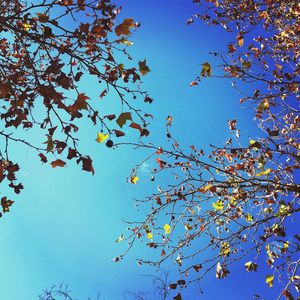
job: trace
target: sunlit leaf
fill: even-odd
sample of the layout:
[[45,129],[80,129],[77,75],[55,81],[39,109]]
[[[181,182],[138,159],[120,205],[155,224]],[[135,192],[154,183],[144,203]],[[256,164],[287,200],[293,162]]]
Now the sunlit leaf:
[[121,234],[121,236],[119,236],[115,242],[118,243],[119,243],[125,239],[125,238],[124,234]]
[[217,202],[213,202],[212,205],[214,209],[219,211],[222,210],[223,210],[224,206],[224,204],[222,200],[218,200]]
[[147,233],[147,238],[149,239],[153,239],[153,234],[150,232]]
[[268,169],[267,169],[264,171],[262,171],[256,174],[257,177],[265,176],[269,174],[271,170],[269,167]]
[[165,224],[163,228],[165,229],[165,234],[170,234],[171,230],[171,228],[169,224]]
[[203,77],[210,77],[212,73],[212,69],[210,64],[207,62],[206,62],[202,64],[202,69],[200,75]]
[[273,284],[274,276],[272,275],[268,275],[266,278],[266,282],[270,288],[271,286],[272,288]]
[[97,136],[96,140],[98,143],[102,143],[107,140],[109,135],[108,134],[104,134],[100,132],[96,134],[98,135]]
[[140,179],[135,175],[130,178],[130,182],[133,184],[137,184],[137,181]]
[[252,271],[256,271],[258,266],[257,264],[251,261],[247,261],[249,262],[245,263],[245,267],[247,271],[248,272]]

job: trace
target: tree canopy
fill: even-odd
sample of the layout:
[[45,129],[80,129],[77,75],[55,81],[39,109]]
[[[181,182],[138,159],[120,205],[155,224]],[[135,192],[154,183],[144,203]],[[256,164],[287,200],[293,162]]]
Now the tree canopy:
[[[241,133],[236,118],[228,121],[231,137],[221,146],[211,145],[211,151],[207,153],[202,149],[204,145],[192,145],[187,149],[181,147],[179,141],[171,134],[172,116],[167,117],[167,137],[170,143],[169,148],[142,143],[135,144],[136,147],[151,150],[150,158],[154,156],[157,164],[151,180],[158,182],[158,191],[137,202],[139,206],[147,205],[148,213],[142,222],[130,222],[129,250],[138,239],[146,239],[148,248],[159,249],[155,262],[147,257],[139,259],[139,263],[160,266],[167,260],[172,260],[178,264],[181,274],[187,278],[184,284],[200,280],[210,271],[214,271],[218,280],[229,276],[231,264],[239,262],[247,272],[255,272],[265,260],[269,271],[264,280],[269,287],[273,287],[274,281],[282,285],[282,291],[278,298],[294,299],[293,293],[299,293],[299,256],[300,238],[295,228],[299,211],[299,198],[300,188],[297,179],[299,163],[299,3],[295,1],[193,1],[200,6],[187,23],[191,24],[199,19],[210,25],[221,26],[228,32],[228,36],[235,39],[230,41],[226,52],[213,52],[221,64],[214,68],[209,62],[204,62],[199,76],[191,83],[191,88],[203,83],[204,79],[218,77],[231,80],[233,87],[239,90],[242,96],[239,103],[246,103],[253,109],[256,122],[261,131],[261,136],[250,139],[246,145],[240,141]],[[162,188],[160,181],[163,176],[169,176],[168,184]],[[142,163],[132,170],[135,177]],[[175,283],[170,287],[176,289],[182,285]]]
[[[211,53],[219,65],[203,60],[198,75],[191,74],[190,88],[195,89],[209,80],[220,78],[231,81],[232,87],[240,92],[240,104],[250,107],[261,135],[250,138],[246,143],[241,138],[238,117],[228,120],[230,138],[221,145],[210,145],[210,151],[204,150],[204,144],[191,145],[187,148],[172,134],[173,116],[168,116],[166,122],[166,135],[169,147],[143,141],[117,141],[126,134],[124,126],[136,130],[141,138],[150,135],[147,126],[153,115],[142,111],[142,102],[152,103],[152,99],[140,86],[142,77],[150,71],[146,59],[133,66],[127,48],[132,45],[129,37],[140,25],[131,17],[116,21],[122,9],[107,0],[42,0],[35,4],[19,0],[5,0],[0,3],[0,121],[2,125],[0,132],[0,183],[9,185],[17,195],[24,187],[17,179],[18,162],[10,156],[11,145],[24,145],[36,150],[37,158],[55,168],[65,166],[67,160],[74,160],[85,171],[95,173],[90,155],[81,153],[79,141],[79,119],[89,120],[96,127],[95,140],[111,148],[128,145],[145,152],[146,159],[136,165],[129,177],[129,182],[138,186],[140,169],[147,160],[157,165],[152,171],[151,181],[158,189],[136,203],[145,213],[142,220],[129,221],[129,233],[120,235],[116,242],[129,242],[126,250],[113,260],[118,263],[140,239],[155,252],[157,260],[142,257],[137,260],[139,265],[149,264],[160,267],[169,260],[178,265],[180,276],[177,281],[169,285],[169,289],[179,289],[203,278],[210,272],[214,272],[217,279],[229,277],[232,264],[241,264],[245,272],[254,272],[265,263],[268,273],[263,280],[267,286],[281,285],[281,292],[278,298],[294,299],[300,288],[300,236],[297,228],[300,188],[298,180],[300,148],[299,141],[299,76],[300,72],[299,59],[300,7],[298,1],[266,0],[261,1],[205,0],[194,0],[195,12],[187,21],[188,26],[197,26],[197,21],[223,28],[228,34],[227,50],[222,52],[215,50]],[[109,93],[119,100],[118,110],[103,114],[101,109],[102,99]],[[99,99],[91,99],[80,83],[86,77],[95,82],[95,89],[99,89]],[[7,195],[1,195],[2,213],[8,212],[13,200]],[[51,289],[49,298],[56,294],[64,297],[60,290]],[[34,142],[32,136],[36,134],[45,137]],[[173,299],[182,300],[180,290]]]
[[[18,182],[16,173],[20,168],[17,162],[13,162],[9,154],[10,144],[17,142],[35,149],[41,161],[46,164],[49,158],[53,168],[66,166],[66,160],[75,160],[85,171],[94,173],[91,156],[80,152],[77,133],[79,129],[77,120],[81,118],[89,119],[93,125],[97,126],[98,133],[96,139],[98,143],[106,142],[107,147],[112,147],[114,139],[126,135],[121,129],[128,120],[131,128],[139,131],[141,137],[150,134],[146,127],[150,116],[143,113],[133,100],[139,98],[151,104],[152,99],[139,88],[140,77],[150,71],[145,60],[140,62],[138,67],[128,67],[119,61],[130,61],[131,57],[127,52],[126,47],[131,45],[129,38],[131,33],[140,25],[131,18],[127,18],[116,25],[116,18],[122,9],[108,1],[83,0],[77,1],[43,0],[34,4],[29,1],[5,0],[0,3],[0,31],[1,35],[0,46],[0,70],[1,126],[0,135],[2,139],[0,157],[0,182],[7,182],[17,195],[23,188],[22,183]],[[101,101],[109,92],[121,101],[118,110],[104,115],[100,111]],[[99,99],[91,99],[82,89],[81,80],[89,75],[99,92]],[[1,202],[3,212],[7,212],[14,201],[3,195]],[[40,142],[34,143],[30,138],[30,131],[36,135],[42,133],[45,137]]]

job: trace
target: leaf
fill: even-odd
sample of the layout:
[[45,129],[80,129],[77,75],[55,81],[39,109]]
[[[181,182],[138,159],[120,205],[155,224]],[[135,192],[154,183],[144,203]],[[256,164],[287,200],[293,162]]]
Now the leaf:
[[2,98],[6,97],[9,93],[10,89],[8,84],[2,83],[0,83],[0,98]]
[[169,224],[165,224],[163,228],[165,229],[165,234],[170,234],[171,230],[171,228]]
[[124,124],[125,124],[127,120],[131,120],[132,122],[132,117],[130,112],[124,112],[126,113],[121,113],[116,121],[117,124],[122,128]]
[[218,262],[216,268],[216,278],[221,279],[226,278],[229,273],[230,273],[226,268],[225,266],[220,264],[220,262]]
[[46,163],[47,162],[47,158],[44,154],[40,153],[39,152],[39,156],[42,162]]
[[178,293],[174,298],[173,296],[173,300],[182,300],[182,297],[180,293]]
[[173,120],[172,116],[168,116],[167,119],[167,126],[172,126],[172,118]]
[[250,214],[246,214],[245,217],[246,222],[251,223],[253,220],[253,216]]
[[32,26],[32,25],[25,23],[22,24],[25,31],[29,31]]
[[149,72],[151,71],[149,67],[147,66],[146,59],[143,61],[141,61],[137,64],[139,64],[139,69],[140,73],[144,76]]
[[274,276],[272,275],[268,275],[266,278],[266,282],[270,288],[271,286],[272,288],[273,284]]
[[101,143],[105,141],[106,139],[107,141],[108,135],[109,134],[104,134],[100,132],[97,134],[96,142],[97,141],[99,143]]
[[147,238],[149,239],[153,239],[153,234],[150,232],[147,233]]
[[124,233],[123,235],[122,233],[120,237],[118,237],[118,239],[114,242],[119,243],[125,239]]
[[255,175],[258,177],[265,176],[269,174],[271,170],[269,167],[268,169],[257,174]]
[[182,262],[180,253],[179,253],[175,261],[180,267],[182,266]]
[[218,211],[223,210],[224,206],[224,204],[222,200],[218,200],[217,202],[213,202],[212,205],[214,209]]
[[121,137],[125,135],[125,133],[121,131],[117,130],[114,130],[114,132],[116,136],[117,137]]
[[238,34],[237,39],[236,37],[238,45],[241,47],[243,46],[244,42],[243,36],[240,34]]
[[60,167],[64,167],[66,164],[63,160],[59,159],[56,160],[52,162],[51,163],[52,168]]
[[36,13],[36,14],[38,17],[39,22],[44,23],[49,21],[49,16],[45,14],[41,13]]
[[125,35],[127,36],[130,35],[130,29],[136,27],[137,27],[137,25],[134,21],[133,18],[126,18],[122,23],[117,26],[116,25],[115,32],[118,35],[116,36]]
[[49,152],[53,150],[54,148],[53,139],[52,141],[52,136],[50,135],[48,135],[48,139],[45,143],[47,144],[46,151]]
[[247,272],[254,271],[256,272],[258,265],[255,263],[251,261],[247,261],[249,262],[245,263],[245,267],[247,271]]
[[6,198],[8,197],[2,197],[1,201],[1,205],[4,213],[9,212],[9,207],[15,202]]
[[140,179],[138,177],[134,175],[134,176],[131,177],[130,182],[133,184],[137,184],[137,181]]
[[212,69],[210,64],[207,62],[206,62],[202,64],[202,70],[200,74],[203,77],[210,77],[212,73]]
[[221,245],[220,254],[224,256],[229,256],[230,252],[231,252],[229,243],[227,242],[221,242]]

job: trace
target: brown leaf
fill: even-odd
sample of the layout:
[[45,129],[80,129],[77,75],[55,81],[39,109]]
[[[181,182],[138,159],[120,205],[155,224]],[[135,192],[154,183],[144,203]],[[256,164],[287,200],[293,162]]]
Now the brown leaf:
[[63,167],[67,164],[62,160],[58,159],[52,162],[51,163],[52,168],[61,167]]
[[126,18],[120,25],[116,26],[115,31],[115,33],[118,35],[116,36],[125,35],[127,36],[130,35],[130,29],[138,26],[136,24],[133,19],[134,18]]

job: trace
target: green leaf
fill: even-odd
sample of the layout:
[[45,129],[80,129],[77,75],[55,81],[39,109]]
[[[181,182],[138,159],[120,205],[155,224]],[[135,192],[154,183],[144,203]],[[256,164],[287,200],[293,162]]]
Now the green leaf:
[[124,112],[126,113],[121,113],[116,121],[117,124],[122,128],[124,124],[125,124],[127,120],[132,120],[132,117],[130,112]]

